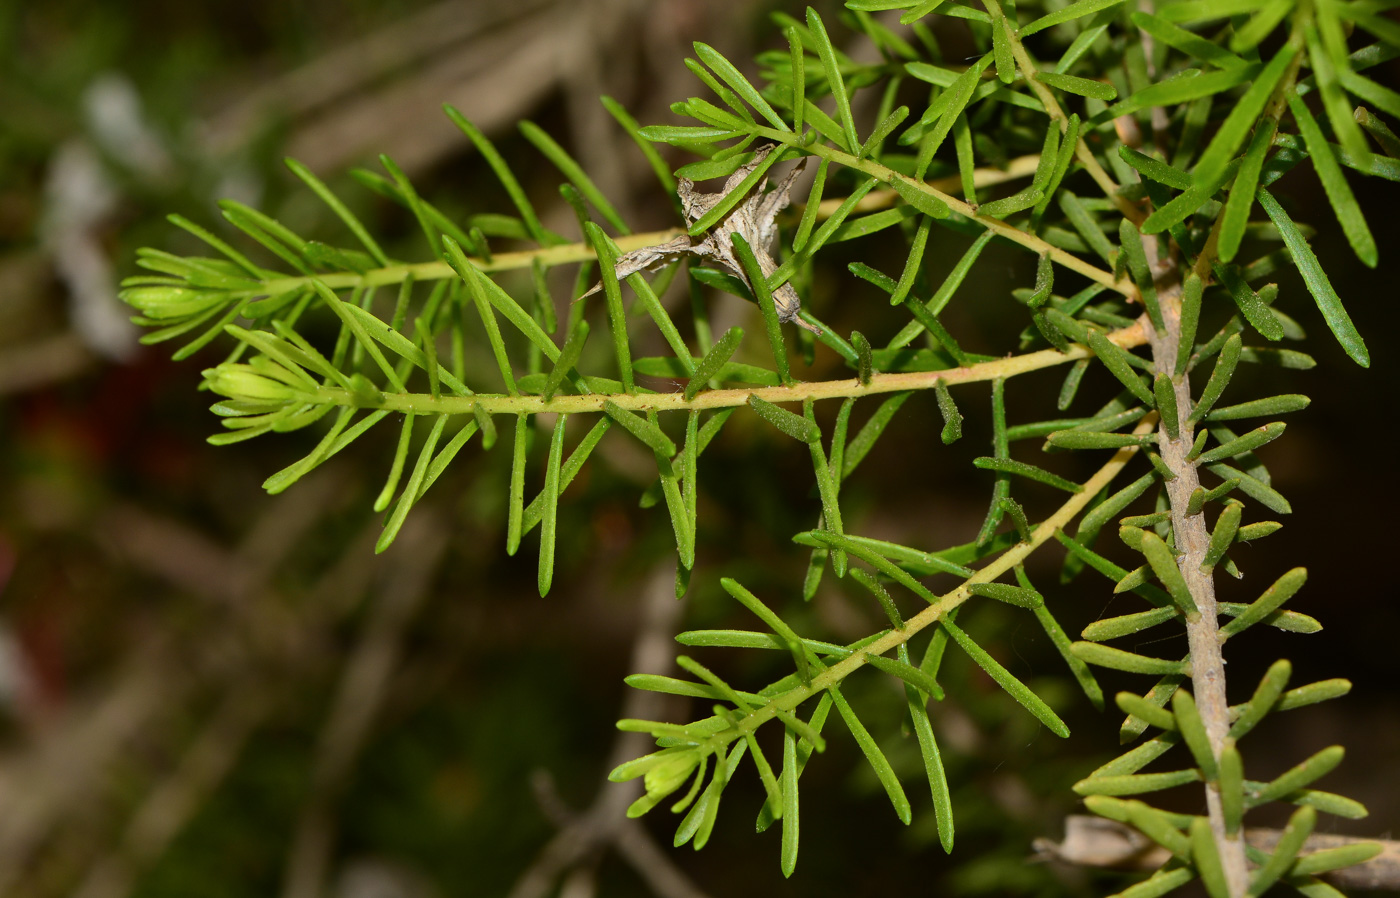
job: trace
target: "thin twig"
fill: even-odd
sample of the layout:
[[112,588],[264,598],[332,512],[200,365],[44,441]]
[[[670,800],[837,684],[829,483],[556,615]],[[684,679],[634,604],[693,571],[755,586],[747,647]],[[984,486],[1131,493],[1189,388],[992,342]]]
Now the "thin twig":
[[375,601],[358,642],[345,665],[333,704],[320,734],[314,764],[311,791],[298,822],[287,863],[282,892],[284,898],[319,898],[328,869],[335,830],[332,806],[370,732],[371,727],[386,694],[388,682],[399,662],[404,631],[423,603],[447,545],[446,530],[441,521],[422,509],[407,523],[401,539],[396,542],[382,592]]
[[[541,771],[535,781],[538,803],[560,830],[544,847],[514,885],[509,898],[545,898],[556,882],[609,847],[614,848],[660,898],[706,898],[704,894],[655,843],[638,821],[626,819],[625,809],[641,792],[640,782],[605,783],[591,807],[582,813],[571,811],[555,791],[550,777]],[[658,566],[643,590],[642,624],[637,629],[628,670],[640,673],[668,673],[672,666],[674,633],[683,607],[674,598],[674,571],[669,564]],[[621,714],[623,718],[660,716],[666,695],[629,688]],[[606,769],[647,752],[650,742],[646,734],[620,731],[614,741]]]
[[[1047,839],[1037,839],[1033,846],[1037,860],[1058,860],[1075,865],[1129,871],[1155,871],[1172,858],[1170,853],[1134,828],[1120,822],[1088,815],[1070,815],[1065,822],[1065,838],[1060,844]],[[1322,850],[1362,843],[1375,843],[1382,847],[1382,853],[1368,862],[1322,874],[1322,878],[1339,887],[1366,890],[1400,890],[1400,841],[1386,840],[1328,834],[1314,834],[1305,841],[1299,856]],[[1249,846],[1267,853],[1272,852],[1281,835],[1281,830],[1265,828],[1244,829],[1244,838]]]

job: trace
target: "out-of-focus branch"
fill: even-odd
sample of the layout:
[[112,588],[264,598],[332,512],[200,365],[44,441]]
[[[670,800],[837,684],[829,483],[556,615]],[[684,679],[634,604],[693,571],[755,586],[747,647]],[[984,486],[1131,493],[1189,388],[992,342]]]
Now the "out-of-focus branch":
[[425,600],[447,543],[445,526],[438,517],[421,510],[406,525],[390,556],[390,564],[384,574],[384,587],[373,605],[359,640],[344,667],[334,702],[319,737],[310,796],[304,805],[288,860],[283,887],[284,898],[317,898],[322,895],[335,835],[333,804],[367,738],[401,655],[403,633]]
[[[1170,853],[1137,830],[1120,822],[1087,815],[1070,815],[1065,822],[1065,838],[1060,844],[1047,839],[1037,839],[1033,845],[1037,860],[1057,860],[1080,866],[1148,872],[1158,869],[1171,858]],[[1400,841],[1384,840],[1314,833],[1304,844],[1300,857],[1312,852],[1363,842],[1375,842],[1383,846],[1381,854],[1367,862],[1324,874],[1322,878],[1339,887],[1362,890],[1400,890]],[[1251,828],[1243,832],[1250,847],[1271,852],[1281,836],[1279,829]]]
[[[549,818],[559,826],[559,832],[545,845],[511,890],[509,898],[544,898],[569,872],[595,861],[602,850],[615,849],[660,898],[705,898],[705,893],[658,848],[644,827],[625,816],[626,807],[641,794],[641,781],[605,785],[589,810],[576,814],[559,798],[547,773],[539,773],[535,782],[538,803]],[[661,565],[643,589],[642,623],[635,636],[629,670],[641,673],[666,673],[671,669],[672,641],[682,606],[675,601],[673,573],[669,565]],[[620,716],[654,719],[663,714],[666,695],[640,690],[629,690]],[[618,733],[606,769],[647,752],[651,737],[643,733]]]

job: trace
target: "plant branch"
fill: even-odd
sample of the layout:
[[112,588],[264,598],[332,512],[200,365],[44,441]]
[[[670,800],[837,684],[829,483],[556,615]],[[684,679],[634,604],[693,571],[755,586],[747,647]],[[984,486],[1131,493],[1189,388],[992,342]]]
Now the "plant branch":
[[[1165,482],[1179,568],[1199,613],[1185,617],[1191,664],[1192,695],[1205,727],[1212,754],[1218,763],[1230,729],[1230,715],[1212,570],[1202,567],[1212,538],[1202,511],[1189,511],[1190,498],[1200,485],[1196,464],[1188,459],[1195,437],[1195,428],[1188,418],[1192,403],[1189,377],[1174,375],[1180,335],[1180,285],[1158,292],[1166,329],[1150,336],[1155,373],[1171,378],[1179,415],[1178,436],[1173,440],[1164,423],[1157,430],[1162,461],[1175,477]],[[1249,884],[1244,841],[1228,835],[1218,784],[1206,783],[1206,795],[1209,820],[1216,848],[1221,860],[1231,898],[1243,898]],[[1144,244],[1155,251],[1156,238],[1143,237]]]
[[[264,280],[256,290],[230,292],[232,298],[282,294],[311,286],[312,281],[318,279],[334,290],[399,285],[410,276],[417,282],[456,278],[456,272],[444,261],[418,263],[407,263],[375,268],[364,273],[340,272],[306,276],[291,276]],[[468,257],[479,270],[490,273],[531,268],[537,260],[546,268],[592,260],[597,256],[591,242],[584,241],[512,252],[494,253],[490,258]],[[1005,169],[987,167],[975,170],[973,180],[977,187],[991,186],[1035,175],[1039,156],[1027,155],[1011,160]],[[687,232],[683,227],[651,232],[617,236],[614,241],[622,252],[666,243]],[[892,206],[899,196],[892,190],[870,192],[857,204],[856,211],[874,211]],[[824,200],[818,207],[818,219],[826,219],[840,207],[842,199]],[[957,176],[931,181],[928,186],[939,192],[940,188],[957,189],[961,182]]]
[[[683,393],[623,393],[557,394],[550,399],[540,395],[473,394],[458,396],[389,392],[381,393],[378,403],[344,389],[324,387],[311,391],[288,387],[290,400],[312,404],[381,409],[422,414],[471,414],[478,409],[489,414],[600,413],[607,402],[630,411],[671,411],[711,409],[744,406],[755,397],[771,403],[791,403],[813,400],[856,397],[934,388],[940,382],[947,385],[1002,379],[1091,356],[1087,347],[1074,344],[1068,353],[1048,349],[956,368],[931,371],[875,373],[863,385],[858,378],[812,382],[797,382],[784,386],[708,390],[687,400]],[[1147,339],[1141,322],[1111,333],[1108,338],[1124,349],[1142,345]]]
[[[1039,70],[1022,43],[1013,22],[1007,19],[999,2],[992,0],[983,0],[984,4],[994,21],[993,27],[1003,28],[1014,59],[1030,89],[1041,102],[1050,118],[1065,132],[1068,126],[1068,119],[1049,88],[1035,77]],[[1081,135],[1076,141],[1075,155],[1081,164],[1103,191],[1117,206],[1124,216],[1137,223],[1143,219],[1143,214],[1135,205],[1118,193],[1119,186],[1103,168]]]
[[934,182],[926,182],[907,177],[871,159],[861,159],[846,152],[819,144],[803,145],[800,135],[769,128],[755,128],[754,133],[803,152],[818,156],[870,175],[881,182],[892,183],[899,180],[946,205],[953,211],[985,227],[993,232],[1038,254],[1047,255],[1056,263],[1126,296],[1137,297],[1137,289],[1128,278],[1116,279],[1112,272],[1098,267],[1028,232],[1008,224],[1000,219],[981,214],[969,204],[938,188]]
[[[707,739],[705,743],[717,748],[753,732],[780,713],[792,711],[808,699],[841,682],[868,662],[869,657],[883,655],[907,643],[914,635],[935,624],[973,596],[972,585],[992,582],[1014,568],[1050,540],[1107,486],[1138,451],[1139,446],[1128,446],[1116,451],[1112,458],[1082,485],[1081,489],[1034,529],[1029,539],[1013,546],[937,601],[906,620],[902,628],[892,629],[879,638],[812,677],[808,683],[776,697],[763,706],[736,720],[733,725]],[[1137,435],[1149,434],[1156,423],[1156,412],[1149,412],[1134,430]]]

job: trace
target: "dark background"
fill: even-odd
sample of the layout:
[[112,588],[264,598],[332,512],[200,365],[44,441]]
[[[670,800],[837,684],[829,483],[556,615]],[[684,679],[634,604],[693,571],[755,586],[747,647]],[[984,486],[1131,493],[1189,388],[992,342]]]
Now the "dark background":
[[[959,846],[950,859],[940,851],[915,746],[898,732],[899,695],[871,676],[846,689],[907,783],[916,819],[904,829],[842,727],[803,777],[803,855],[791,881],[778,874],[778,832],[751,833],[761,794],[748,769],[729,793],[709,848],[671,852],[672,818],[658,808],[615,847],[565,851],[558,832],[612,838],[618,792],[602,776],[619,759],[613,726],[629,699],[620,681],[679,628],[753,625],[718,588],[719,575],[736,576],[810,632],[853,639],[880,625],[874,608],[830,580],[811,607],[796,598],[807,556],[786,541],[817,517],[805,449],[738,417],[703,458],[699,562],[685,603],[668,599],[674,562],[665,511],[636,507],[649,475],[625,442],[608,438],[565,498],[554,592],[536,598],[533,537],[513,560],[503,553],[507,452],[467,450],[385,556],[371,553],[381,520],[369,510],[392,452],[393,433],[374,433],[286,495],[267,497],[258,484],[310,447],[306,433],[217,449],[196,373],[227,350],[172,364],[167,347],[137,348],[110,291],[142,245],[201,252],[161,217],[172,211],[212,224],[216,198],[236,195],[315,237],[344,238],[278,161],[292,154],[328,180],[404,259],[427,258],[409,217],[360,191],[342,172],[389,152],[449,214],[508,210],[506,196],[438,107],[451,101],[495,139],[554,228],[575,233],[549,169],[513,128],[529,117],[565,142],[638,230],[671,226],[670,208],[640,156],[595,101],[611,93],[644,122],[670,121],[667,104],[700,91],[681,61],[701,39],[741,62],[778,43],[767,14],[793,5],[711,1],[249,3],[55,3],[0,6],[0,656],[0,896],[401,896],[527,894],[540,883],[569,895],[687,894],[676,869],[709,895],[830,894],[930,887],[956,894],[1103,894],[1124,887],[1114,875],[1025,863],[1034,837],[1059,838],[1074,782],[1111,756],[1119,717],[1090,710],[1030,618],[988,607],[967,618],[975,636],[1062,712],[1075,734],[1061,745],[956,655],[944,669],[950,696],[934,716],[954,790]],[[1222,598],[1246,602],[1291,566],[1308,565],[1310,584],[1291,607],[1323,620],[1317,637],[1255,632],[1229,649],[1232,699],[1242,700],[1274,658],[1292,658],[1295,684],[1343,675],[1357,684],[1346,700],[1271,718],[1245,746],[1248,776],[1266,780],[1322,746],[1346,744],[1349,759],[1321,785],[1366,802],[1369,819],[1321,824],[1335,831],[1385,837],[1400,818],[1393,506],[1398,492],[1389,431],[1397,382],[1394,184],[1352,178],[1382,252],[1374,272],[1354,261],[1312,173],[1303,166],[1279,184],[1373,353],[1369,371],[1344,358],[1295,275],[1281,273],[1279,306],[1304,325],[1316,370],[1245,369],[1231,397],[1306,391],[1315,401],[1263,455],[1295,511],[1282,532],[1238,553],[1246,580],[1222,583]],[[988,445],[988,388],[958,388],[967,436],[945,449],[933,397],[915,397],[843,494],[847,529],[934,549],[971,540],[983,517],[989,479],[969,465]],[[1034,279],[1033,257],[993,244],[945,318],[969,350],[1002,354],[1027,320],[1008,292]],[[825,321],[887,339],[900,322],[867,316],[870,289],[843,272],[853,259],[894,270],[903,249],[869,240],[836,247],[812,302]],[[1057,588],[1058,549],[1037,554],[1030,571],[1069,630],[1133,607],[1090,576]],[[1062,374],[1048,370],[1007,387],[1012,422],[1048,417]],[[771,659],[711,652],[703,660],[746,687],[783,672]],[[926,262],[946,272],[970,241],[937,230]],[[1114,388],[1096,371],[1071,413],[1086,414]],[[1102,675],[1106,692],[1145,688],[1140,679]],[[678,720],[705,710],[664,703],[650,713]],[[801,377],[830,376],[836,363],[823,351]],[[1184,651],[1184,637],[1143,647],[1152,654]],[[1059,470],[1086,475],[1089,461],[1053,459]],[[836,42],[859,55],[849,31],[833,25]],[[1167,799],[1196,812],[1197,790]]]

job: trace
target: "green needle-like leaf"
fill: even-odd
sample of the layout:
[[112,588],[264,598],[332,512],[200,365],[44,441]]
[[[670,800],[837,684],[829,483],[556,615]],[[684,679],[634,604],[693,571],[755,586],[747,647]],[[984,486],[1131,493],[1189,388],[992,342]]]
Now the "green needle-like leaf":
[[1301,807],[1292,814],[1269,859],[1256,870],[1250,882],[1249,893],[1252,897],[1261,895],[1283,875],[1294,863],[1307,838],[1312,832],[1316,822],[1316,813],[1311,807]]
[[1060,718],[1037,696],[978,645],[960,627],[945,618],[941,624],[964,651],[1013,698],[1055,734],[1063,738],[1068,737],[1070,731]]
[[1215,782],[1218,777],[1218,767],[1206,729],[1193,698],[1187,690],[1177,689],[1172,698],[1172,712],[1177,723],[1177,727],[1207,782]]
[[885,790],[900,820],[907,825],[912,820],[912,810],[899,779],[886,757],[838,688],[834,686],[828,690],[833,699],[835,706]]
[[567,415],[559,415],[555,421],[547,463],[545,483],[542,495],[543,502],[541,524],[540,551],[537,578],[538,592],[541,597],[546,596],[552,584],[556,538],[558,497],[562,489],[560,472]]
[[772,107],[734,65],[722,55],[707,44],[695,42],[693,46],[699,59],[762,116],[777,129],[786,131],[788,126]]
[[1117,796],[1140,794],[1162,790],[1201,781],[1200,772],[1194,769],[1145,774],[1108,776],[1086,778],[1073,785],[1073,789],[1076,794],[1083,796],[1094,795]]
[[931,697],[941,701],[944,697],[944,691],[933,678],[919,669],[903,661],[867,654],[866,661],[873,667],[898,678]]
[[1350,358],[1363,367],[1369,367],[1370,361],[1369,352],[1308,243],[1299,229],[1268,190],[1260,188],[1258,195],[1260,204],[1277,228],[1292,259],[1329,326]]
[[1256,429],[1244,435],[1226,442],[1197,456],[1194,460],[1201,465],[1208,465],[1216,462],[1223,461],[1254,450],[1278,438],[1284,432],[1286,425],[1282,422],[1275,422]]
[[1210,378],[1205,387],[1188,420],[1192,424],[1198,423],[1206,416],[1229,384],[1241,355],[1242,341],[1239,334],[1233,334],[1225,343],[1220,352]]
[[780,865],[784,877],[790,877],[795,870],[799,843],[799,818],[797,740],[791,730],[785,730],[783,745],[783,767],[780,785],[783,799],[782,818],[782,833]]
[[607,415],[663,459],[668,459],[676,454],[676,448],[673,442],[654,424],[646,418],[634,414],[609,401],[605,401],[602,408]]
[[845,148],[854,153],[860,145],[854,124],[849,97],[836,57],[836,53],[820,15],[809,6],[806,13],[807,24],[816,45],[817,54],[820,59],[831,91],[836,103],[838,113],[845,137]]
[[1199,612],[1189,587],[1177,565],[1176,556],[1161,538],[1149,530],[1142,533],[1141,548],[1158,579],[1166,586],[1175,603],[1191,621]]
[[760,417],[779,430],[797,440],[808,443],[818,442],[821,438],[821,432],[818,426],[804,417],[785,410],[755,395],[751,395],[748,403]]
[[1173,605],[1142,612],[1096,621],[1086,627],[1081,634],[1082,639],[1093,642],[1102,642],[1139,632],[1174,618],[1180,613]]
[[1152,391],[1135,371],[1127,358],[1129,353],[1110,340],[1098,330],[1089,329],[1087,342],[1095,354],[1110,372],[1131,392],[1144,403],[1150,407],[1154,406],[1155,398]]
[[1015,474],[1072,493],[1077,493],[1083,490],[1082,486],[1036,466],[1008,458],[980,457],[974,460],[974,465],[979,468],[1007,474]]
[[732,244],[748,281],[755,291],[755,298],[762,314],[769,342],[781,383],[786,384],[791,381],[786,346],[783,339],[774,299],[758,261],[753,251],[742,235],[736,232],[731,234]]
[[1189,665],[1185,662],[1144,656],[1091,642],[1075,642],[1072,647],[1074,654],[1090,664],[1117,670],[1151,675],[1184,674],[1189,673]]
[[1213,898],[1231,898],[1231,894],[1226,878],[1223,865],[1212,832],[1210,822],[1205,818],[1199,817],[1192,821],[1190,828],[1191,856],[1208,894]]
[[1378,261],[1377,247],[1360,208],[1321,129],[1297,93],[1289,92],[1288,103],[1334,212],[1356,255],[1367,267],[1375,267]]
[[732,356],[743,337],[743,329],[734,326],[728,330],[723,337],[713,345],[697,366],[684,391],[684,397],[688,401],[694,398],[718,372]]
[[284,160],[288,168],[301,180],[345,223],[347,227],[381,266],[387,266],[389,262],[388,258],[363,224],[330,190],[324,183],[311,172],[309,168],[295,159],[288,158]]
[[494,172],[519,212],[530,237],[544,247],[563,242],[561,238],[547,232],[542,225],[532,205],[504,159],[491,141],[472,123],[451,105],[445,105],[444,110],[449,118],[471,141]]
[[1307,578],[1306,568],[1298,567],[1287,572],[1281,577],[1240,615],[1221,628],[1221,638],[1229,638],[1258,623],[1278,609],[1302,588]]

